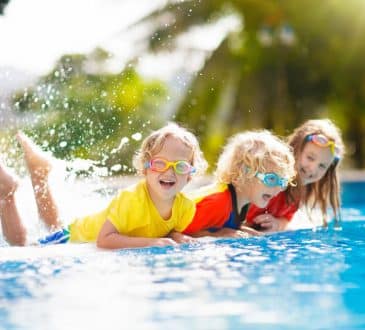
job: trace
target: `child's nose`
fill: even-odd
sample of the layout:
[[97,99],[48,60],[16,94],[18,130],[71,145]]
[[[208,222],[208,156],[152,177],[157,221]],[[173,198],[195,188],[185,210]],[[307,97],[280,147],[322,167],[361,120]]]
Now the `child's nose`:
[[281,186],[277,186],[276,188],[275,186],[274,195],[274,196],[281,192],[282,191],[286,189],[286,186],[285,188]]
[[170,173],[172,170],[172,173],[175,173],[173,166],[169,166],[166,170],[165,173]]
[[316,168],[317,164],[313,163],[312,163],[308,165],[308,171],[311,172],[309,173],[313,175],[316,171]]
[[282,190],[281,186],[272,186],[274,187],[270,187],[270,193],[272,196],[273,197],[277,195],[278,193],[282,191]]

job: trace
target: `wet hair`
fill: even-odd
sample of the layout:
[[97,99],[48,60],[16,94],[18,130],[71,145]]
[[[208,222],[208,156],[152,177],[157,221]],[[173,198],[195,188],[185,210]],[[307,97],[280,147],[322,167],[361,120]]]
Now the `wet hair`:
[[[313,210],[318,204],[324,216],[324,226],[327,226],[327,209],[330,203],[336,222],[341,219],[340,210],[340,186],[337,169],[339,164],[345,153],[344,146],[340,131],[330,119],[318,119],[316,120],[309,120],[305,122],[295,130],[288,138],[288,142],[293,149],[295,160],[299,162],[299,158],[305,146],[308,142],[306,136],[313,134],[322,134],[330,140],[335,142],[337,152],[336,155],[337,156],[327,170],[324,176],[319,180],[304,186],[299,184],[295,187],[288,187],[288,195],[291,200],[298,200]],[[297,180],[300,181],[299,174]]]
[[195,135],[176,123],[171,122],[163,127],[153,132],[144,139],[140,148],[135,155],[133,159],[133,164],[139,174],[145,174],[144,164],[150,160],[162,149],[165,142],[168,137],[172,137],[181,140],[183,144],[191,150],[191,157],[190,162],[195,168],[197,174],[203,174],[207,167],[207,163],[200,148],[199,143]]
[[273,134],[266,130],[260,131],[249,131],[237,134],[230,138],[219,158],[215,175],[219,181],[227,184],[231,183],[237,188],[241,187],[248,180],[253,178],[257,172],[264,172],[273,171],[279,175],[286,178],[290,181],[296,176],[294,164],[295,162],[293,155],[289,146]]

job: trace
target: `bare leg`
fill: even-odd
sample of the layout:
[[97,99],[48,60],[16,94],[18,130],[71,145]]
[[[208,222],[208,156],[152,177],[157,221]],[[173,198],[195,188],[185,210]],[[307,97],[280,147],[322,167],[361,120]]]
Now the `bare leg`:
[[19,131],[17,138],[23,150],[25,159],[32,183],[39,215],[48,227],[52,229],[60,227],[61,223],[59,217],[58,209],[48,183],[48,177],[52,166],[49,158],[25,135]]
[[26,230],[22,223],[18,210],[16,203],[15,196],[15,192],[18,186],[18,181],[15,175],[14,175],[0,162],[0,214],[2,229],[4,235],[9,244],[14,245],[19,245],[23,246],[26,242]]

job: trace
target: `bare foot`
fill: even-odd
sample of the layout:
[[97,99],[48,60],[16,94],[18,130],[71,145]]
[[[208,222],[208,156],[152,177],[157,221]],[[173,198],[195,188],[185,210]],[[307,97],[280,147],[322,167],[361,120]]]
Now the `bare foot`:
[[40,175],[46,178],[52,167],[51,160],[33,141],[22,132],[17,132],[17,139],[23,150],[26,163],[28,169],[31,175],[31,176],[36,175]]
[[6,199],[4,198],[8,197],[14,193],[18,186],[18,180],[17,176],[10,171],[5,165],[0,162],[0,198],[2,199]]

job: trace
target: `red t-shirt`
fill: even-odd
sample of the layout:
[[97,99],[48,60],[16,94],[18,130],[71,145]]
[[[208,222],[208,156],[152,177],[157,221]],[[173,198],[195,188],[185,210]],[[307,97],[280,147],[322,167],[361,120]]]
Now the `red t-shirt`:
[[260,208],[252,204],[250,206],[246,216],[246,222],[253,224],[253,219],[262,214],[267,213],[272,215],[277,218],[286,218],[289,222],[295,213],[298,209],[298,205],[294,202],[289,204],[286,199],[286,192],[282,191],[270,200],[266,208]]
[[183,232],[186,234],[192,234],[199,231],[214,228],[222,228],[232,215],[233,210],[232,207],[232,197],[229,188],[227,184],[219,183],[207,186],[200,189],[188,197],[192,198],[196,204],[196,212],[192,221]]

